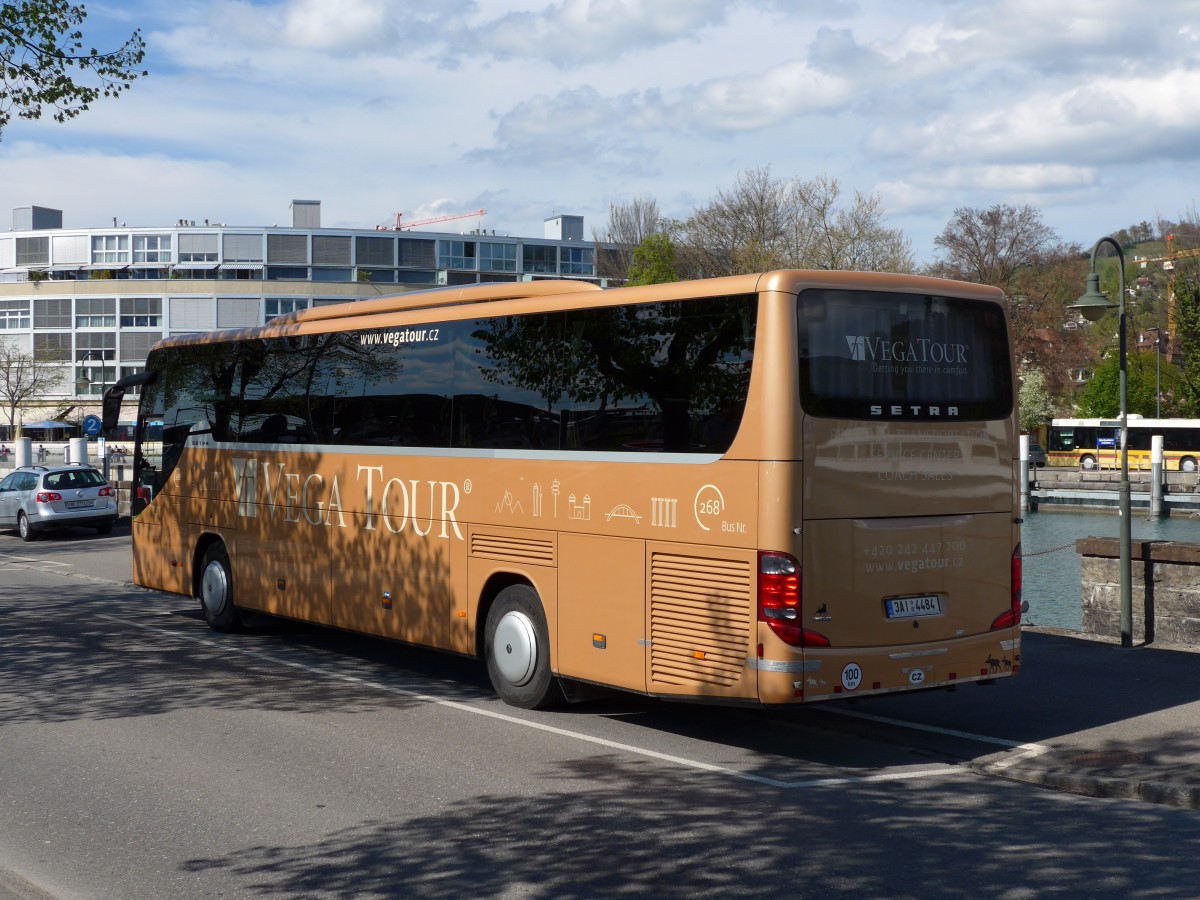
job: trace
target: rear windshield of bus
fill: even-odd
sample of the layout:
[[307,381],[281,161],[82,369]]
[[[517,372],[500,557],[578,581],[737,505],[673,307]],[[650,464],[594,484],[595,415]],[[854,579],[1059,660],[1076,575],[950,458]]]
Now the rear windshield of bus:
[[1009,417],[1014,406],[1008,334],[1002,310],[993,303],[940,296],[881,292],[814,289],[801,292],[798,298],[798,321],[801,397],[804,412],[821,417],[878,420],[936,421],[993,420]]

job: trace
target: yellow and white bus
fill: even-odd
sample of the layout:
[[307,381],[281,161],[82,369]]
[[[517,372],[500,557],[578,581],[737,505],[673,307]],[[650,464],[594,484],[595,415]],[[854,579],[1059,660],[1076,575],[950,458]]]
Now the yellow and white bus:
[[238,628],[243,612],[271,614],[483,658],[499,696],[518,707],[546,706],[586,682],[666,698],[782,704],[991,679],[1019,671],[1021,602],[1014,381],[1003,297],[992,288],[911,276],[779,270],[764,274],[608,290],[577,282],[512,283],[423,292],[307,310],[254,329],[170,337],[153,348],[144,371],[120,381],[106,396],[106,418],[115,423],[124,391],[141,386],[134,465],[133,569],[138,585],[197,597],[208,623],[220,632]]
[[[1119,468],[1120,420],[1095,418],[1058,418],[1052,420],[1047,441],[1047,458],[1050,465],[1076,467],[1084,471]],[[1152,464],[1151,453],[1152,436],[1163,436],[1163,465],[1166,469],[1193,473],[1200,470],[1200,420],[1177,418],[1147,418],[1131,413],[1127,418],[1127,432],[1129,467],[1138,470],[1149,470]]]

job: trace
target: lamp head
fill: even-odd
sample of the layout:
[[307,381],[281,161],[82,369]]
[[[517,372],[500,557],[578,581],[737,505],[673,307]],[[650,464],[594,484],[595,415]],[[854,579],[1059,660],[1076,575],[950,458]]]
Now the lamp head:
[[1114,309],[1117,305],[1110,302],[1106,295],[1099,290],[1099,274],[1093,271],[1087,277],[1087,287],[1084,294],[1067,308],[1078,312],[1091,322],[1099,321],[1109,310]]

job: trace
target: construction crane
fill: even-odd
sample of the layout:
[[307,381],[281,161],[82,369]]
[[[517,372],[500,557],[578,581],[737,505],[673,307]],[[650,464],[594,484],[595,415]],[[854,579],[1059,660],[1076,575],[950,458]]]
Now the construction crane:
[[487,215],[485,210],[481,209],[472,212],[452,214],[438,216],[406,222],[402,222],[403,212],[396,212],[395,223],[393,230],[400,231],[406,231],[417,227],[460,219]]
[[1166,355],[1168,360],[1173,359],[1173,352],[1175,333],[1175,300],[1174,293],[1175,271],[1175,264],[1178,259],[1200,256],[1200,247],[1183,250],[1175,250],[1175,239],[1173,233],[1166,236],[1167,251],[1166,255],[1150,258],[1138,258],[1134,260],[1141,268],[1145,268],[1147,264],[1161,262],[1163,270],[1167,273],[1168,336],[1167,340]]

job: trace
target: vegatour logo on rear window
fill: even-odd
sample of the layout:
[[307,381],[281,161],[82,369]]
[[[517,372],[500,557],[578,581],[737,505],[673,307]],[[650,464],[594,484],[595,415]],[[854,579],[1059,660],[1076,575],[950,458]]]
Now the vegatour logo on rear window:
[[[932,364],[943,366],[963,367],[961,374],[965,373],[969,348],[968,344],[952,342],[941,342],[923,338],[912,341],[899,340],[893,341],[882,338],[858,335],[846,335],[851,360],[861,362]],[[930,372],[939,371],[931,368]]]

